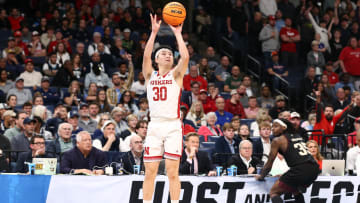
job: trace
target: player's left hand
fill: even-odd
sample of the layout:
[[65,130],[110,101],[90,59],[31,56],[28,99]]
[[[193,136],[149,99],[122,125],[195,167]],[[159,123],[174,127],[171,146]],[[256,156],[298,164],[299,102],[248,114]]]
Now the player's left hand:
[[181,34],[182,30],[183,24],[181,24],[175,27],[171,25],[168,26],[172,29],[172,30],[174,33],[175,34]]
[[259,181],[264,181],[266,180],[262,177],[260,176],[262,175],[256,174],[255,177],[256,180]]

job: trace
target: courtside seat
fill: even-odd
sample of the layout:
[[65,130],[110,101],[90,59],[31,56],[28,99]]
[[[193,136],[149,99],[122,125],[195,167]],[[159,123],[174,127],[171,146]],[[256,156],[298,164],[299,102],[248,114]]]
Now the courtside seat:
[[249,128],[250,130],[250,127],[251,123],[255,121],[255,119],[240,119],[240,125],[246,124]]
[[207,139],[208,142],[216,142],[220,137],[221,136],[217,136],[213,135],[215,136],[208,136]]
[[199,149],[208,148],[216,149],[215,148],[215,142],[203,142],[199,144],[201,145],[200,146]]

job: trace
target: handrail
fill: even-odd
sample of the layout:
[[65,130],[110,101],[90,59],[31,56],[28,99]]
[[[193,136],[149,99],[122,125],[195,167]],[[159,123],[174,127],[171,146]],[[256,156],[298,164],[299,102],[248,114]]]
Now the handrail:
[[289,86],[289,82],[284,79],[283,77],[276,73],[273,75],[276,75],[274,76],[278,78],[288,86]]
[[310,95],[306,95],[306,97],[314,101],[316,101],[316,99]]

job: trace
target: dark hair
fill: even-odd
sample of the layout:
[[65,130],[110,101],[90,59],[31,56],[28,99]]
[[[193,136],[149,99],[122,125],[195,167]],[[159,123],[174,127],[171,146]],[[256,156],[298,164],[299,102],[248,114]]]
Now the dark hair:
[[99,108],[100,108],[99,104],[96,102],[90,102],[88,106],[90,107],[90,105],[95,105]]
[[7,101],[10,101],[10,98],[13,96],[17,98],[18,97],[14,94],[10,94],[7,99]]
[[41,135],[33,135],[30,140],[30,143],[33,144],[34,144],[36,138],[44,139],[45,142],[45,138]]
[[196,84],[198,84],[200,87],[200,83],[197,81],[192,81],[191,83],[191,87],[192,87]]
[[16,112],[16,116],[15,119],[18,119],[20,114],[26,114],[28,113],[23,110],[20,110]]
[[147,98],[141,98],[139,101],[139,105],[143,103],[148,103],[148,102]]
[[149,123],[145,120],[141,120],[139,121],[138,121],[135,128],[136,130],[140,128],[143,124],[147,124]]
[[32,103],[29,101],[28,101],[23,104],[23,108],[26,106],[31,106],[32,108]]

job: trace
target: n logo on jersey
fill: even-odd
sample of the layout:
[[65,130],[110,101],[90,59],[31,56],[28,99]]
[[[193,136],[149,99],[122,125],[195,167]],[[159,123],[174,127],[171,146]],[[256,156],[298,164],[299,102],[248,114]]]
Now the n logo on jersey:
[[145,154],[148,155],[149,155],[149,150],[150,148],[149,147],[145,147],[144,150]]

